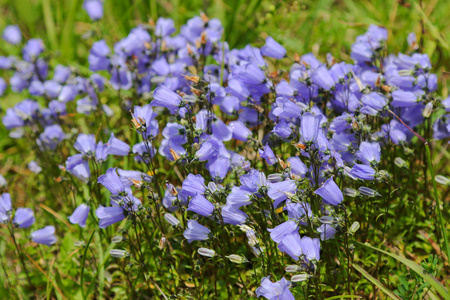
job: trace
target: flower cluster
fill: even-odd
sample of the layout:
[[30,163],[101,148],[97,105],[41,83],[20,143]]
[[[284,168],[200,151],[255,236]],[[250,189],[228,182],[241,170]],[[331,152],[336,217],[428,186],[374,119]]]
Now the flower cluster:
[[[219,20],[202,15],[188,20],[177,35],[173,20],[162,18],[153,23],[139,25],[112,46],[103,40],[93,42],[88,58],[90,74],[85,74],[73,67],[58,65],[52,69],[44,53],[45,47],[40,39],[31,39],[22,47],[22,58],[0,56],[0,69],[10,70],[10,77],[0,78],[0,93],[20,92],[28,94],[26,99],[7,109],[1,120],[13,139],[25,138],[35,143],[37,160],[30,163],[29,168],[33,173],[57,174],[59,180],[74,190],[87,189],[75,199],[69,221],[80,226],[105,228],[125,220],[137,231],[133,241],[153,243],[155,236],[161,238],[158,249],[130,243],[126,250],[113,249],[112,257],[133,259],[145,270],[144,256],[161,252],[168,262],[170,271],[180,269],[174,261],[191,258],[197,246],[199,255],[225,268],[227,274],[234,270],[229,264],[251,265],[260,286],[249,292],[270,299],[294,299],[292,291],[303,281],[313,281],[318,290],[321,268],[327,265],[320,257],[328,240],[345,241],[359,229],[359,223],[350,224],[349,204],[357,197],[378,197],[377,185],[390,182],[391,176],[382,160],[384,148],[394,146],[411,155],[410,144],[418,134],[414,130],[430,123],[432,114],[443,107],[446,113],[437,118],[433,126],[433,138],[450,138],[450,97],[442,101],[436,96],[437,76],[431,72],[431,64],[427,55],[417,52],[415,36],[408,36],[411,54],[386,55],[387,29],[371,25],[366,33],[358,37],[350,50],[353,63],[339,62],[329,54],[325,63],[310,53],[289,58],[283,46],[269,36],[261,48],[249,45],[242,49],[231,49],[223,37],[224,30]],[[0,220],[12,228],[29,228],[35,221],[32,208],[12,208],[10,195],[4,192],[0,197]],[[33,242],[49,245],[56,243],[55,226],[47,226],[30,234]],[[85,0],[83,6],[93,21],[103,17],[102,0]],[[17,26],[7,26],[2,37],[8,43],[20,45],[22,38]],[[186,257],[178,257],[174,247],[191,251]],[[289,68],[276,70],[271,67],[279,62],[290,64]],[[285,272],[295,274],[287,281]],[[275,283],[270,280],[270,275],[280,279]],[[247,292],[246,283],[242,281],[241,288]],[[245,240],[249,247],[238,246]],[[227,287],[229,298],[234,293]]]

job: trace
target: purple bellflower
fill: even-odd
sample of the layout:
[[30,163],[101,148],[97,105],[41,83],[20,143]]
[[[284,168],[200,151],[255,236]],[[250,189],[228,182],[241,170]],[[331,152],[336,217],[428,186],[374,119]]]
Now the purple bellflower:
[[322,186],[315,191],[315,194],[321,196],[325,204],[336,205],[340,204],[343,200],[343,195],[341,191],[334,181],[333,178],[329,178]]
[[22,228],[27,228],[34,224],[35,223],[35,219],[34,214],[32,209],[28,208],[18,208],[15,213],[15,216],[13,222],[17,227]]
[[284,277],[280,280],[274,283],[270,279],[270,275],[261,280],[261,286],[257,288],[255,292],[258,297],[264,297],[270,300],[295,300],[293,295],[290,290],[289,290],[291,286],[291,282],[287,281]]
[[322,120],[323,115],[319,115],[315,116],[310,113],[306,113],[302,115],[301,120],[301,126],[300,130],[301,140],[305,143],[313,143],[317,141],[319,130],[320,121]]
[[261,53],[263,56],[267,56],[272,57],[278,59],[282,59],[286,54],[286,49],[277,42],[271,37],[270,36],[266,38],[265,44],[261,49]]
[[154,99],[150,104],[152,106],[159,106],[167,108],[171,113],[172,114],[176,114],[177,111],[183,102],[181,97],[177,94],[164,85],[160,85],[157,89],[156,88],[153,95]]
[[85,0],[83,3],[83,7],[86,11],[91,19],[91,20],[95,21],[99,20],[103,18],[103,1],[101,0]]
[[260,156],[266,160],[267,164],[272,165],[276,164],[278,160],[277,159],[274,153],[268,144],[267,142],[263,149],[259,149],[259,152]]
[[19,44],[22,40],[22,35],[20,30],[18,26],[16,25],[9,25],[7,26],[6,26],[3,32],[2,37],[6,42],[10,44],[15,45]]
[[212,215],[214,210],[214,205],[204,197],[204,196],[200,194],[196,194],[193,198],[190,199],[188,207],[188,210],[192,211],[198,214],[203,216],[208,217]]
[[90,209],[87,205],[83,203],[77,207],[73,213],[69,218],[69,221],[73,224],[77,224],[81,227],[84,228],[86,224],[86,222]]
[[208,239],[209,238],[210,230],[206,227],[200,224],[199,224],[197,220],[188,220],[188,228],[184,231],[183,235],[188,241],[190,243],[193,241],[203,241]]
[[43,228],[38,230],[31,233],[31,237],[32,241],[39,244],[43,244],[49,246],[50,246],[55,243],[56,243],[57,239],[55,235],[55,227],[53,226],[47,226]]

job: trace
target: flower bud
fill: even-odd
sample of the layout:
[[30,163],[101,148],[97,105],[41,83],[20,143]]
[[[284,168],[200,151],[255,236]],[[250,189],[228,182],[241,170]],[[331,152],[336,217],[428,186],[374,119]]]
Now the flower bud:
[[112,249],[111,251],[110,249],[110,254],[112,257],[119,258],[124,258],[129,254],[124,250],[116,249]]
[[158,246],[160,250],[164,249],[167,244],[167,240],[165,236],[162,236],[161,240],[160,238],[159,246]]
[[358,231],[360,227],[360,223],[356,221],[350,226],[349,230],[350,234],[355,234],[356,232],[357,231]]
[[305,274],[298,274],[291,277],[291,281],[294,282],[298,282],[305,281],[309,278],[313,276],[308,274],[303,273]]
[[176,217],[169,213],[166,213],[164,216],[164,217],[168,223],[172,225],[172,226],[176,226],[181,223],[180,222]]
[[119,243],[123,241],[123,237],[121,236],[114,236],[112,239],[112,243]]
[[429,118],[432,112],[433,108],[433,104],[434,103],[430,102],[428,103],[427,103],[423,111],[423,113],[422,113],[425,118]]
[[246,231],[246,234],[248,238],[248,244],[253,247],[257,245],[259,242],[254,231],[254,230],[251,229]]
[[77,247],[84,247],[86,245],[84,241],[77,241],[73,244]]
[[196,251],[201,255],[207,257],[214,257],[216,254],[214,250],[205,248],[200,248]]
[[295,265],[288,265],[285,269],[285,271],[289,273],[293,273],[299,271],[301,268],[299,266]]
[[243,256],[235,254],[231,254],[233,255],[225,256],[232,262],[238,264],[245,263],[249,261]]
[[351,197],[355,197],[359,195],[359,192],[351,188],[345,188],[343,192],[344,194],[345,195]]
[[268,181],[272,183],[275,183],[279,182],[283,180],[283,174],[279,173],[276,173],[268,175],[267,180]]
[[330,216],[324,216],[320,218],[319,217],[319,221],[324,224],[333,224],[334,220],[334,218]]
[[396,157],[394,161],[395,165],[400,168],[403,168],[408,169],[409,167],[407,162],[401,158],[400,157]]
[[436,183],[437,182],[441,184],[446,186],[450,186],[450,179],[447,177],[440,175],[436,175],[438,176],[435,176]]
[[360,187],[359,190],[359,192],[363,195],[371,197],[377,196],[379,195],[377,191],[369,188],[367,187]]

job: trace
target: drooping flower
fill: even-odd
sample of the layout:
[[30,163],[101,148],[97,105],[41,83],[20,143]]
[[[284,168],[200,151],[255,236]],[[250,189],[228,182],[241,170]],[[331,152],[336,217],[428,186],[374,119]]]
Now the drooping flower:
[[359,149],[355,154],[356,157],[363,163],[370,166],[372,165],[376,165],[380,162],[381,150],[379,143],[375,143],[363,142],[360,145]]
[[17,25],[9,25],[7,26],[6,26],[3,32],[2,37],[5,41],[9,43],[9,44],[16,45],[20,43],[22,39],[22,35],[20,29]]
[[301,141],[305,142],[306,143],[313,143],[317,141],[318,134],[319,132],[319,128],[320,122],[323,116],[324,115],[316,115],[316,116],[310,113],[306,113],[302,115],[301,120],[301,125],[300,129]]
[[172,114],[176,114],[177,111],[180,106],[183,102],[181,97],[163,84],[156,89],[155,90],[153,95],[154,99],[150,104],[152,106],[159,106],[167,108],[171,113]]
[[32,209],[28,208],[18,208],[15,213],[15,217],[14,218],[13,223],[20,228],[27,228],[34,224],[35,220],[34,214]]
[[202,195],[201,194],[197,194],[191,199],[190,200],[188,206],[188,210],[192,211],[198,214],[206,217],[211,216],[214,210],[214,205],[209,201]]
[[264,149],[259,149],[259,152],[260,156],[266,160],[267,164],[272,165],[274,165],[278,161],[274,153],[268,144],[267,142],[266,145],[262,148]]
[[49,246],[50,246],[55,243],[56,243],[57,239],[55,235],[55,227],[53,226],[47,226],[43,228],[38,230],[31,233],[31,237],[32,241],[39,244],[43,244]]
[[264,297],[270,300],[295,300],[295,299],[291,291],[289,290],[291,286],[291,282],[287,281],[284,277],[280,280],[274,283],[270,280],[270,276],[266,276],[261,281],[261,286],[257,288],[255,292],[258,297]]
[[265,44],[261,49],[261,53],[262,55],[271,57],[279,59],[283,58],[286,54],[286,49],[273,39],[272,37],[268,36],[266,39]]
[[325,204],[336,205],[340,204],[343,200],[343,195],[341,191],[334,181],[333,178],[329,178],[322,186],[315,191],[315,194],[321,196]]
[[85,0],[83,3],[83,7],[86,11],[91,19],[94,21],[96,21],[103,18],[103,1],[101,0]]
[[188,241],[190,243],[193,241],[200,241],[207,240],[209,237],[210,230],[206,227],[200,224],[199,224],[197,220],[188,220],[187,228],[184,232],[183,235]]
[[73,213],[69,218],[69,221],[73,224],[77,224],[81,227],[84,228],[86,224],[86,222],[90,209],[87,205],[83,203],[78,206]]

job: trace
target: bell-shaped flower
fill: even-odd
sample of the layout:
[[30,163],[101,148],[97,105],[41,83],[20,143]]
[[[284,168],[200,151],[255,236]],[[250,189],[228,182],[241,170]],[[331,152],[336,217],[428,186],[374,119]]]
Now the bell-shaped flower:
[[84,228],[86,224],[86,222],[90,209],[87,205],[83,203],[76,208],[73,213],[69,218],[69,221],[73,224],[77,224],[81,227]]
[[125,219],[127,211],[125,210],[121,207],[104,207],[100,205],[98,209],[97,207],[96,214],[99,219],[100,219],[99,224],[99,228],[103,229],[113,224],[120,222]]
[[102,184],[105,187],[110,191],[112,195],[119,195],[125,193],[125,187],[119,177],[119,176],[116,171],[117,168],[111,168],[107,170],[105,174],[98,177],[98,183]]
[[283,240],[284,236],[288,235],[299,230],[299,226],[295,220],[291,220],[284,222],[272,229],[267,229],[270,233],[270,237],[274,242],[279,243]]
[[291,286],[291,282],[287,281],[284,277],[280,280],[274,283],[270,280],[270,276],[266,276],[261,281],[261,286],[257,288],[255,292],[258,298],[262,296],[269,300],[273,300],[277,299],[282,300],[295,300],[295,298],[290,290],[289,290]]
[[300,241],[300,245],[302,253],[307,260],[309,261],[313,260],[318,261],[320,260],[320,241],[317,237],[313,239],[307,236],[304,236]]
[[272,37],[268,36],[266,39],[265,44],[261,49],[261,53],[263,56],[267,56],[272,57],[278,59],[282,59],[286,54],[286,49],[273,39]]
[[328,70],[323,64],[322,66],[320,66],[313,72],[312,77],[311,76],[313,82],[323,89],[327,91],[328,91],[333,87],[334,87],[335,83],[334,79],[333,79]]
[[393,102],[391,103],[393,107],[409,107],[416,106],[419,101],[419,100],[416,94],[409,91],[397,90],[393,92],[392,93]]
[[193,241],[203,241],[209,239],[210,230],[206,227],[200,224],[199,224],[197,220],[188,220],[187,228],[184,232],[183,235],[188,241],[190,243]]
[[362,142],[360,145],[359,149],[355,154],[355,155],[363,164],[371,166],[372,165],[376,165],[380,162],[380,158],[381,152],[380,144],[376,142],[372,143],[366,142]]
[[336,205],[340,204],[343,200],[343,195],[341,191],[334,181],[333,178],[329,178],[322,186],[315,191],[315,195],[316,194],[322,197],[324,203],[332,205]]
[[112,132],[111,136],[107,144],[107,154],[110,155],[114,155],[125,156],[129,154],[130,150],[130,146],[126,143],[116,138]]
[[301,126],[300,130],[301,140],[305,143],[312,143],[316,142],[318,136],[319,130],[320,122],[322,119],[323,115],[316,115],[316,116],[310,113],[306,113],[302,115],[301,120]]
[[322,224],[321,226],[317,228],[317,230],[320,234],[320,239],[323,241],[328,240],[334,238],[335,232],[336,234],[336,230],[332,225],[326,224]]
[[356,178],[364,180],[374,180],[376,171],[371,167],[366,165],[360,164],[355,164],[351,170],[350,175],[351,175]]
[[155,90],[153,94],[154,100],[149,104],[152,106],[159,106],[167,108],[170,112],[171,114],[175,114],[182,103],[182,98],[177,94],[164,85],[162,85],[155,89]]
[[158,37],[165,37],[170,35],[175,32],[175,28],[173,19],[160,17],[157,21],[156,24],[155,31],[155,35]]
[[3,32],[2,37],[6,42],[10,44],[15,45],[19,44],[22,40],[22,35],[19,26],[15,25],[10,25],[6,26]]
[[17,227],[22,228],[27,228],[34,224],[35,223],[35,219],[33,211],[31,208],[18,208],[15,213],[15,216],[13,222]]
[[4,193],[0,195],[0,222],[5,222],[9,220],[11,210],[12,210],[11,198],[9,193]]
[[239,225],[245,223],[248,217],[248,215],[239,209],[239,206],[229,205],[227,202],[227,205],[223,206],[221,212],[223,220],[225,224]]
[[49,246],[50,246],[55,243],[56,243],[57,239],[55,235],[55,227],[53,226],[47,226],[43,228],[38,230],[31,233],[31,237],[32,241],[39,244],[43,244]]
[[103,1],[101,0],[85,0],[83,3],[83,7],[86,11],[91,19],[91,20],[95,21],[99,20],[103,18]]
[[272,165],[274,165],[278,161],[274,153],[268,144],[267,142],[266,145],[262,148],[264,149],[259,149],[259,152],[260,156],[266,160],[267,164]]
[[188,210],[192,211],[198,214],[203,216],[208,217],[212,215],[214,211],[214,205],[202,195],[201,194],[197,194],[192,198],[190,200],[188,206]]
[[278,249],[282,252],[288,254],[293,259],[297,261],[298,261],[300,256],[302,255],[301,242],[300,233],[299,235],[298,231],[294,231],[289,234],[284,235],[281,241],[278,245]]
[[271,184],[267,193],[267,195],[274,201],[273,205],[275,209],[276,208],[278,207],[280,203],[288,198],[287,195],[291,194],[295,194],[296,190],[296,182],[293,180],[286,180],[284,181],[283,181]]

